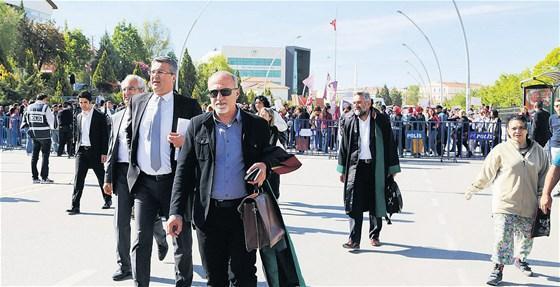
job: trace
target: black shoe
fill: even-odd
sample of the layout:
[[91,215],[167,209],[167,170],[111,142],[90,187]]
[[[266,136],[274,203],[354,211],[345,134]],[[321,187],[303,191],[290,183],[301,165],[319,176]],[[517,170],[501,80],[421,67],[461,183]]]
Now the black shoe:
[[32,183],[35,184],[40,184],[41,182],[41,180],[37,178],[36,179],[32,179]]
[[50,184],[54,183],[54,180],[47,178],[41,180],[41,184]]
[[504,265],[500,264],[495,264],[494,268],[488,279],[486,283],[489,285],[496,286],[502,281],[503,273],[503,269]]
[[77,208],[70,208],[72,209],[67,209],[66,212],[68,212],[68,215],[73,215],[81,213],[79,212],[81,211]]
[[119,269],[112,275],[112,279],[115,281],[120,281],[128,279],[132,279],[132,273],[133,272],[129,271],[124,272]]
[[168,251],[168,244],[166,243],[163,245],[158,245],[158,259],[161,261],[163,261],[165,258]]
[[110,200],[106,202],[105,203],[102,207],[102,209],[109,209],[111,207],[112,203],[112,201]]

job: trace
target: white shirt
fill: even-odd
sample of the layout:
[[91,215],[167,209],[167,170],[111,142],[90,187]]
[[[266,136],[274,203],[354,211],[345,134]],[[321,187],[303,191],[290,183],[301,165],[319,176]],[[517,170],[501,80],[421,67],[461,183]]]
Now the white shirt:
[[88,111],[89,112],[82,111],[81,126],[81,137],[80,146],[91,146],[91,144],[89,136],[92,117],[93,112],[93,108]]
[[372,159],[372,157],[371,152],[369,148],[370,140],[370,127],[371,115],[368,115],[366,120],[365,121],[358,117],[359,126],[360,142],[360,146],[359,159]]
[[127,140],[126,135],[126,124],[129,117],[128,115],[128,111],[127,110],[123,110],[123,115],[122,119],[118,133],[118,139],[117,139],[119,144],[117,154],[117,159],[116,161],[120,163],[128,163],[129,161],[129,152]]
[[161,136],[160,140],[161,154],[161,166],[158,171],[154,171],[151,166],[150,148],[151,150],[149,135],[152,122],[157,104],[157,95],[153,94],[152,95],[147,105],[139,127],[139,131],[137,159],[140,170],[149,175],[160,175],[172,173],[170,158],[171,149],[167,137],[171,131],[173,118],[173,91],[163,95],[161,107]]

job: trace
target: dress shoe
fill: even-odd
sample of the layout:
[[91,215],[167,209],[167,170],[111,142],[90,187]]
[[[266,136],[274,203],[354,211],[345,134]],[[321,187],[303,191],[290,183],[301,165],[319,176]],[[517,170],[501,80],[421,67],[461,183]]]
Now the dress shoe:
[[47,178],[45,178],[41,180],[40,183],[43,184],[53,184],[54,182],[54,180]]
[[110,200],[106,202],[105,203],[102,207],[102,209],[109,209],[111,207],[112,203],[112,201]]
[[41,180],[37,178],[36,179],[32,179],[33,184],[40,184],[41,182]]
[[79,214],[80,212],[80,210],[76,208],[70,208],[72,209],[67,209],[66,212],[68,212],[68,215],[72,215]]
[[381,246],[382,245],[380,241],[377,239],[371,239],[370,241],[372,246],[377,247]]
[[349,242],[343,244],[342,247],[348,249],[360,249],[360,247],[359,243],[355,243],[351,241],[347,241]]
[[132,279],[132,272],[130,271],[123,272],[123,271],[119,269],[112,275],[112,279],[115,281],[120,281],[128,279]]
[[163,261],[165,258],[168,251],[168,244],[166,243],[163,245],[158,245],[158,259],[161,261]]

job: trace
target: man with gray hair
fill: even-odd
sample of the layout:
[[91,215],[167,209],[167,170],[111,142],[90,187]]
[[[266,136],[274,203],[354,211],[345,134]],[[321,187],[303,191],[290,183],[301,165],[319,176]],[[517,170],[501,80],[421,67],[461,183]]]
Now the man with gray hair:
[[[185,140],[184,134],[179,133],[178,127],[180,120],[183,124],[203,111],[197,101],[186,96],[175,94],[173,90],[177,72],[177,62],[168,56],[157,57],[151,62],[150,81],[153,92],[137,95],[129,99],[128,118],[126,129],[127,142],[130,148],[129,166],[127,176],[128,186],[134,198],[135,230],[137,235],[132,250],[132,269],[135,286],[149,286],[151,257],[154,227],[154,218],[159,215],[167,217],[169,213],[172,184],[177,163],[175,155],[175,148],[181,148]],[[173,238],[175,264],[176,286],[191,286],[193,277],[192,254],[192,232],[191,228],[185,228],[178,236]],[[190,226],[190,215],[185,214],[184,219],[185,226]]]
[[[114,281],[119,281],[132,278],[132,270],[130,257],[131,241],[131,229],[130,224],[132,207],[134,203],[129,191],[127,180],[127,173],[129,164],[128,145],[126,139],[126,124],[128,120],[128,114],[126,111],[131,97],[145,92],[145,80],[136,75],[128,75],[121,83],[121,89],[125,108],[111,116],[112,126],[110,134],[108,157],[105,166],[105,182],[103,187],[105,194],[110,195],[114,192],[117,197],[117,203],[114,215],[114,222],[116,242],[116,253],[118,268],[112,277]],[[163,260],[167,254],[168,248],[165,234],[160,216],[156,216],[155,220],[153,233],[158,247],[158,256],[159,260]]]

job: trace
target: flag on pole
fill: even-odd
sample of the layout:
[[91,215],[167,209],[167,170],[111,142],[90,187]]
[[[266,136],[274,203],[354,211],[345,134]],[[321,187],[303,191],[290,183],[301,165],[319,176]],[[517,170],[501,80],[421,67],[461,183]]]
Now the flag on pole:
[[330,25],[332,25],[334,29],[335,32],[336,30],[336,18],[334,19],[330,22]]
[[326,83],[324,88],[323,97],[321,98],[326,99],[327,97],[327,93],[328,93],[327,89],[329,84],[331,80],[330,79],[330,75],[328,72],[327,77]]
[[310,92],[313,88],[314,84],[314,79],[313,75],[310,75],[302,81],[303,84],[308,87],[308,89]]

